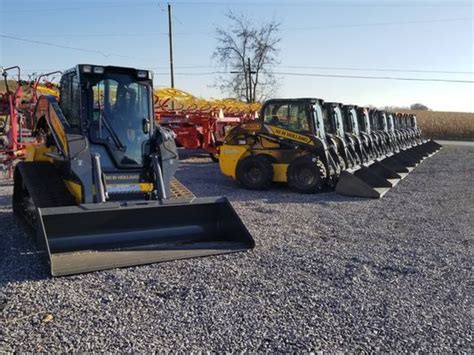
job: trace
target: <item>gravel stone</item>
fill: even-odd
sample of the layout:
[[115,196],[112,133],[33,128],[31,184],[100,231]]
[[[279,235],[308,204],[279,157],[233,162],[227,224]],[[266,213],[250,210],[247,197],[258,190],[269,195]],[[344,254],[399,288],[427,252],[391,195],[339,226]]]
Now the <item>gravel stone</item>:
[[425,161],[381,200],[349,198],[332,193],[300,195],[278,185],[266,192],[246,191],[221,175],[218,166],[207,157],[185,154],[177,177],[198,196],[227,195],[256,241],[256,249],[249,252],[178,261],[56,278],[49,277],[44,255],[37,252],[34,245],[13,218],[11,207],[12,183],[0,180],[0,353],[25,352],[109,351],[114,352],[187,351],[248,352],[414,352],[431,353],[472,352],[472,299],[469,287],[472,265],[472,250],[474,211],[474,147],[446,146],[440,153]]

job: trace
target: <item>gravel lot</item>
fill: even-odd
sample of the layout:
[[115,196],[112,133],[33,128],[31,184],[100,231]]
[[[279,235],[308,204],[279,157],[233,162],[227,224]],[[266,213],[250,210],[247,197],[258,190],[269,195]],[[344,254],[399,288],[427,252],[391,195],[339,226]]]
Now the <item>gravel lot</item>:
[[474,234],[474,147],[448,146],[435,156],[426,161],[381,200],[368,200],[341,197],[333,193],[314,195],[298,195],[281,186],[267,192],[252,192],[237,188],[235,184],[220,175],[217,165],[202,157],[186,157],[177,176],[199,196],[227,195],[257,241],[256,249],[250,252],[180,261],[51,279],[42,258],[13,219],[10,205],[12,185],[4,180],[0,183],[0,353],[18,351],[86,351],[97,350],[147,352],[152,350],[173,351],[275,351],[286,352],[312,350],[335,352],[343,351],[438,352],[472,352],[472,299],[469,289],[472,264],[472,238]]

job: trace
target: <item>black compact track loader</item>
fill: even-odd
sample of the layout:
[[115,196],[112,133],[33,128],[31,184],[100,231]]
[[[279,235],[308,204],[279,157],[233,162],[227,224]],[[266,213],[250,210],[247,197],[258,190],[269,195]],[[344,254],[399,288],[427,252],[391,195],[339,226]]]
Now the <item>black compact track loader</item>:
[[197,198],[174,177],[178,164],[178,155],[173,132],[155,124],[153,109],[151,71],[110,66],[78,65],[63,73],[60,84],[60,100],[53,96],[42,96],[39,100],[34,115],[34,133],[41,143],[28,146],[26,161],[17,164],[14,177],[13,210],[36,236],[38,242],[49,256],[52,275],[57,276],[178,259],[240,251],[253,248],[254,241],[227,199],[223,197]]

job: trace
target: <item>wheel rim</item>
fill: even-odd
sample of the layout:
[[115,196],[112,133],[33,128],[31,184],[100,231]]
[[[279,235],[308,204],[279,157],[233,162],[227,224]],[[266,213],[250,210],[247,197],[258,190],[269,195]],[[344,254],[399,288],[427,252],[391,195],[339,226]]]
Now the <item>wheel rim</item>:
[[247,171],[246,176],[247,180],[253,184],[259,183],[263,178],[263,172],[258,168],[254,166],[255,167],[252,167]]
[[299,183],[308,186],[312,185],[316,182],[316,178],[312,172],[311,169],[307,168],[304,168],[299,170],[296,177]]

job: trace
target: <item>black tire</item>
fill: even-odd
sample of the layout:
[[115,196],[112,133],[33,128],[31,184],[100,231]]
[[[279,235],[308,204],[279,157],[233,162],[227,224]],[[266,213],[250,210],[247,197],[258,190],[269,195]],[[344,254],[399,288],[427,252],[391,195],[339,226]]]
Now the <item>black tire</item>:
[[209,153],[209,156],[214,163],[218,163],[219,161],[219,155],[214,153]]
[[[212,133],[213,143],[210,145],[218,151],[220,145],[222,145],[222,143],[218,142],[217,141],[216,137],[214,133]],[[217,153],[209,153],[209,155],[212,161],[216,163],[220,162],[219,161],[219,154]]]
[[20,172],[15,168],[14,175],[14,188],[12,200],[12,207],[15,217],[22,221],[26,222],[26,227],[30,233],[34,233],[37,225],[37,218],[36,209],[37,207],[28,189],[24,183],[23,178]]
[[347,169],[347,166],[345,161],[343,157],[338,153],[337,154],[338,163],[340,171],[339,173]]
[[247,189],[258,190],[264,190],[270,188],[273,181],[274,174],[273,167],[269,159],[260,155],[252,155],[246,157],[239,162],[236,169],[236,177],[239,183]]
[[316,157],[307,156],[303,157],[299,157],[289,164],[287,172],[287,179],[289,187],[293,190],[303,193],[314,193],[322,190],[326,182],[326,170],[324,164]]
[[326,183],[329,190],[333,190],[337,184],[341,172],[347,169],[346,163],[343,157],[337,152],[333,156],[334,161],[337,165],[336,171],[328,177]]

